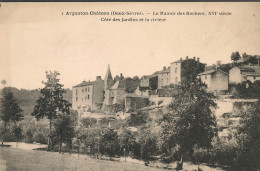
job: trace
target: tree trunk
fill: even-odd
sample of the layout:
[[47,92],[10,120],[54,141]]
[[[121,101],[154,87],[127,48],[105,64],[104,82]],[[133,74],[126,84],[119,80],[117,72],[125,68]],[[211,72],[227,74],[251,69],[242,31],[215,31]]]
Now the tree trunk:
[[51,138],[52,140],[51,133],[52,123],[52,119],[50,119],[49,128],[49,133],[48,142],[48,146],[47,151],[51,151],[52,147],[51,146],[52,142]]
[[59,153],[61,153],[62,144],[61,137],[59,137]]
[[184,169],[183,168],[183,152],[181,155],[181,159],[180,160],[177,164],[177,168],[175,169],[180,170]]
[[78,146],[78,155],[79,157],[80,149],[80,141],[79,139]]
[[2,142],[2,148],[4,145],[3,143],[5,139],[6,126],[6,122],[4,122],[4,128]]

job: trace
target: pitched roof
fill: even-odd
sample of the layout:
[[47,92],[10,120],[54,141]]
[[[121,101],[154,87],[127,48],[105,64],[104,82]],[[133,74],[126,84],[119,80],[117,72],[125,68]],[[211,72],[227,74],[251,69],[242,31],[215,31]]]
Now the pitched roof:
[[217,71],[219,71],[226,75],[229,75],[223,71],[219,69],[215,70],[209,70],[198,74],[198,76],[203,75],[210,75],[216,72]]
[[83,86],[93,85],[94,81],[90,82],[88,82],[84,80],[83,82],[77,85],[73,86],[73,88],[78,87],[85,87]]
[[197,74],[200,75],[209,75],[217,71],[215,70],[210,70]]
[[170,69],[168,67],[167,69],[159,71],[159,74],[165,73],[169,73],[170,71]]
[[116,83],[109,89],[124,89],[124,84],[122,80],[118,81],[116,81]]
[[243,66],[238,66],[238,67],[243,74],[246,75],[259,76],[260,74],[260,66],[258,65],[252,65],[254,66],[250,65],[247,65]]
[[143,75],[141,78],[141,79],[152,78],[156,77],[160,71],[157,71],[151,75]]
[[181,60],[177,60],[173,62],[170,64],[175,63],[181,63],[183,61]]

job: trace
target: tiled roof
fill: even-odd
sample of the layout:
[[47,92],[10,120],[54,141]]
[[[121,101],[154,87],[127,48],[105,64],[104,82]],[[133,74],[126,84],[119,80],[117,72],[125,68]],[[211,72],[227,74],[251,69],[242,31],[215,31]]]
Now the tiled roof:
[[159,74],[164,73],[169,73],[170,71],[170,69],[168,67],[167,69],[159,71]]
[[200,75],[209,75],[217,71],[215,70],[210,70],[197,74]]
[[173,62],[170,64],[175,63],[181,63],[183,61],[181,60],[177,60]]
[[91,82],[83,81],[83,82],[75,86],[73,86],[73,88],[78,87],[82,87],[90,85],[91,85],[95,82]]
[[244,75],[246,75],[259,76],[260,74],[260,67],[259,65],[255,65],[251,66],[249,65],[245,65],[247,66],[240,66],[238,67]]
[[124,89],[124,84],[122,80],[118,81],[116,81],[116,83],[109,89]]
[[202,75],[210,75],[216,72],[217,70],[227,75],[229,75],[223,71],[219,69],[216,70],[209,70],[198,74],[199,76]]

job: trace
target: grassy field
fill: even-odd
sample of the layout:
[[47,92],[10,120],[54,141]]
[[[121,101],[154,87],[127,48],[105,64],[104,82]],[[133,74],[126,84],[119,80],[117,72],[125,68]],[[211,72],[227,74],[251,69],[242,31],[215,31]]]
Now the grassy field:
[[133,164],[129,163],[114,161],[100,160],[94,159],[88,156],[78,156],[66,154],[60,154],[52,152],[39,151],[25,150],[16,148],[0,147],[0,170],[2,171],[6,170],[10,171],[17,170],[21,171],[28,170],[37,171],[41,170],[45,171],[54,170],[68,170],[87,171],[91,170],[106,171],[115,171],[119,170],[130,171],[139,171],[141,170],[146,171],[150,171],[163,170],[165,169],[160,169],[137,164]]

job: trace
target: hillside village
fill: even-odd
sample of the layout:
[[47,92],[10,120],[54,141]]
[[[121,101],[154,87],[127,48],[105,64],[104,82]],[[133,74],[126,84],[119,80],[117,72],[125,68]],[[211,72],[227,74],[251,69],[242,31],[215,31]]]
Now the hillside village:
[[[188,58],[188,56],[173,62],[167,67],[163,67],[161,71],[156,71],[150,75],[143,75],[140,79],[136,78],[124,78],[122,73],[113,79],[113,78],[110,66],[108,65],[104,80],[98,75],[94,81],[84,81],[77,85],[73,86],[72,90],[73,94],[72,101],[72,108],[78,112],[79,116],[79,120],[84,117],[84,115],[91,112],[94,113],[106,113],[112,107],[117,107],[118,112],[128,113],[147,108],[150,106],[165,106],[171,102],[171,99],[175,97],[169,92],[172,92],[174,85],[178,85],[183,79],[188,79],[194,75],[206,85],[208,91],[214,93],[217,97],[217,102],[219,105],[219,109],[215,112],[221,117],[223,114],[232,112],[233,106],[236,102],[255,102],[255,98],[241,100],[234,98],[234,94],[236,94],[236,85],[249,81],[253,83],[260,81],[260,73],[259,56],[249,58],[245,53],[239,60],[230,65],[228,72],[221,69],[224,65],[217,61],[216,65],[208,66],[204,63],[201,62],[199,57]],[[228,136],[226,130],[219,135]],[[252,59],[257,59],[255,62],[251,63]],[[228,124],[225,125],[224,128],[228,128]],[[233,120],[238,121],[234,117]]]
[[[216,121],[216,129],[217,135],[212,140],[211,153],[204,149],[193,147],[194,152],[190,152],[185,156],[189,156],[188,161],[211,164],[215,167],[219,166],[226,170],[234,164],[238,165],[234,159],[238,160],[237,151],[238,146],[236,140],[241,118],[241,113],[246,113],[248,109],[257,103],[259,98],[260,80],[260,56],[243,54],[241,58],[237,52],[231,55],[232,63],[222,64],[218,60],[215,65],[209,66],[197,57],[191,58],[187,57],[174,61],[166,66],[162,67],[162,70],[155,71],[149,75],[144,75],[140,78],[137,76],[125,78],[122,73],[113,77],[113,69],[109,64],[103,78],[97,75],[94,81],[84,81],[72,87],[72,91],[69,89],[65,90],[62,96],[68,104],[72,103],[69,117],[64,117],[66,124],[61,128],[67,131],[63,141],[54,138],[54,150],[58,151],[72,151],[92,156],[97,158],[106,159],[108,153],[111,161],[111,156],[126,156],[131,157],[130,161],[137,160],[134,162],[143,164],[141,161],[147,166],[171,169],[178,168],[179,153],[175,151],[169,153],[170,148],[164,147],[166,133],[164,131],[165,127],[163,121],[170,111],[169,109],[172,103],[178,95],[176,91],[181,83],[186,81],[195,79],[207,87],[202,89],[213,95],[208,97],[213,99],[217,106],[213,114]],[[18,122],[22,128],[22,141],[29,143],[38,143],[49,144],[49,137],[52,135],[57,136],[57,132],[51,133],[49,128],[50,122],[47,118],[40,120],[31,115],[37,108],[38,101],[37,98],[41,99],[41,95],[42,91],[37,90],[27,91],[9,87],[20,105],[24,114],[24,120]],[[199,102],[196,110],[201,112],[203,110],[209,108],[210,104],[204,104],[204,102]],[[12,127],[6,130],[10,132],[4,139],[8,141],[13,141],[15,136],[11,133]],[[59,124],[61,121],[58,116],[54,122],[55,131],[59,130]],[[206,170],[210,167],[202,166],[197,170]],[[50,73],[50,75],[58,75],[58,72]],[[177,104],[181,108],[186,104]],[[193,114],[185,110],[184,113]],[[243,155],[240,160],[244,160]],[[111,151],[110,147],[115,149]],[[211,114],[211,112],[205,114]]]

